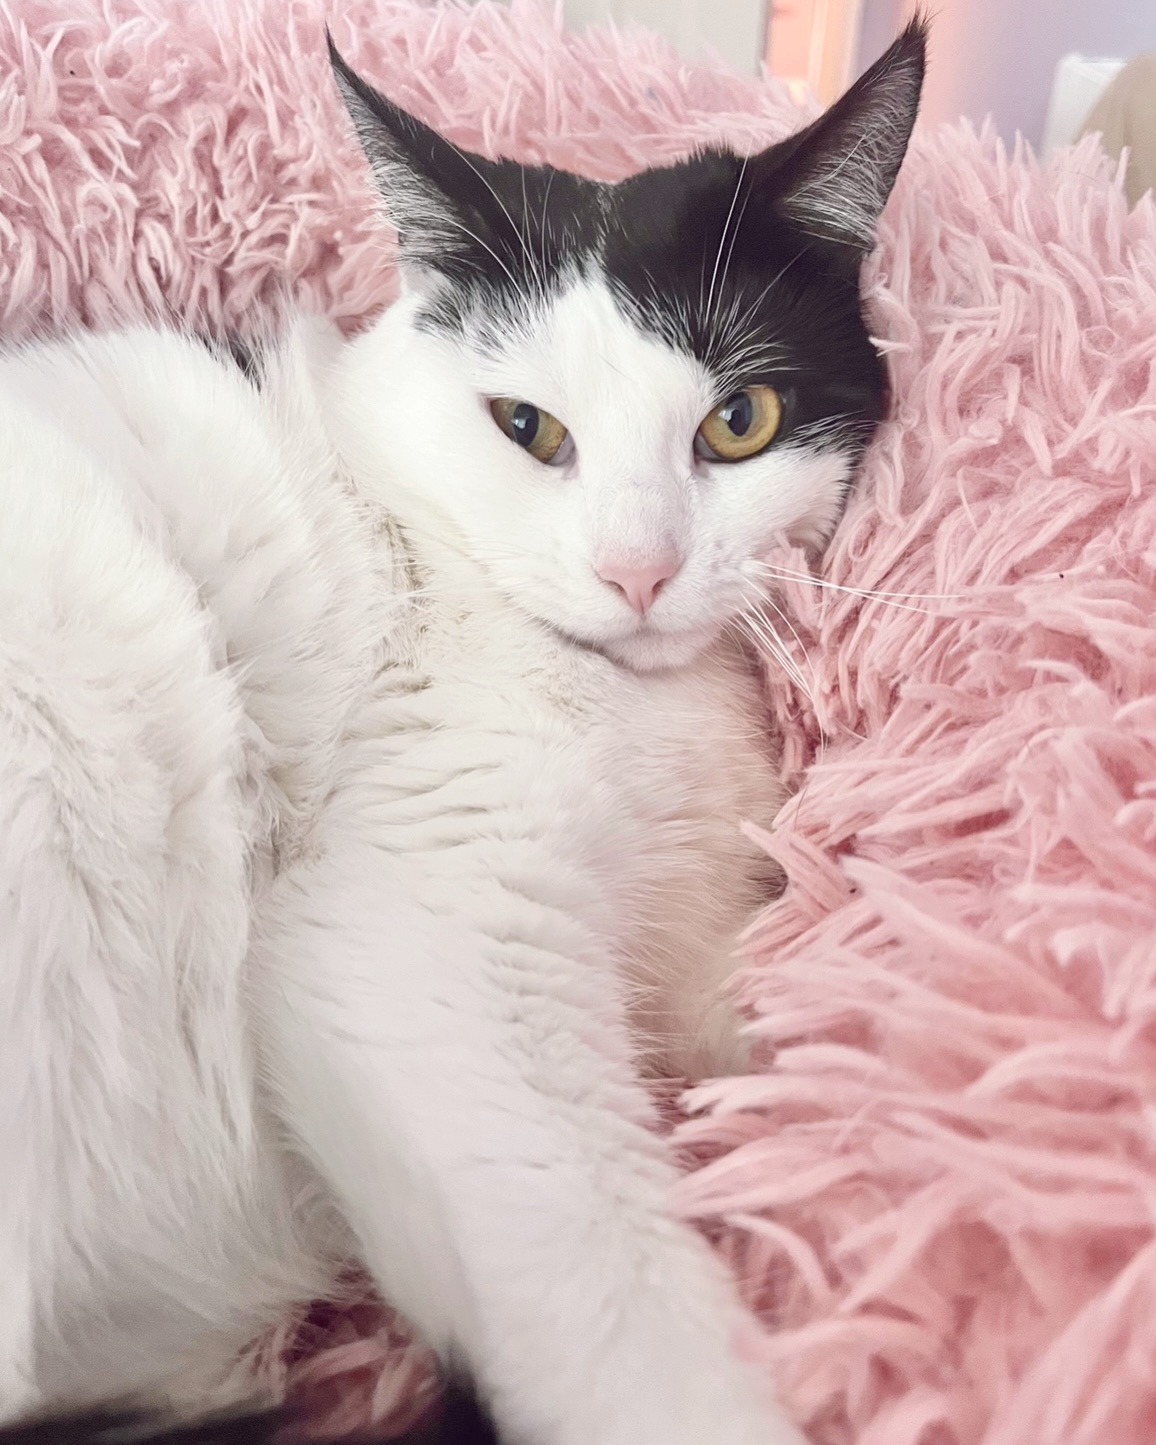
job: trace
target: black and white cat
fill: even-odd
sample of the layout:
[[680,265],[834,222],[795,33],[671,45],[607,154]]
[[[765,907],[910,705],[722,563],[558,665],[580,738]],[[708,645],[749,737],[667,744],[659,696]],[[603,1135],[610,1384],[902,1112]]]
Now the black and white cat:
[[758,684],[734,625],[758,594],[752,565],[777,535],[816,545],[827,537],[885,403],[885,377],[862,319],[857,272],[905,151],[920,94],[925,31],[916,23],[835,108],[797,137],[748,158],[712,151],[612,186],[465,154],[368,88],[335,54],[335,71],[402,244],[403,298],[353,343],[308,320],[256,359],[257,379],[185,336],[144,329],[25,347],[0,360],[0,1058],[0,1420],[124,1399],[194,1413],[244,1397],[243,1348],[293,1302],[327,1293],[352,1255],[445,1357],[464,1363],[510,1445],[786,1445],[801,1438],[776,1409],[741,1343],[749,1325],[721,1263],[668,1208],[675,1169],[653,1131],[644,1070],[696,1076],[741,1065],[744,1048],[721,992],[739,929],[766,894],[766,873],[739,820],[771,821],[781,797],[765,739]]

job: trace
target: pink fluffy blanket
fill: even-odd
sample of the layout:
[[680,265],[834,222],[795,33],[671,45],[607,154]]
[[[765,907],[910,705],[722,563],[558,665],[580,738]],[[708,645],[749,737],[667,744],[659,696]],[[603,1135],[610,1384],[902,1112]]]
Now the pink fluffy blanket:
[[[689,1165],[681,1205],[715,1235],[769,1331],[764,1350],[788,1403],[819,1445],[1148,1445],[1156,1436],[1156,218],[1148,201],[1129,214],[1118,180],[1090,142],[1046,167],[962,127],[923,134],[906,164],[866,280],[878,335],[891,360],[897,403],[814,584],[801,557],[783,557],[782,603],[805,689],[769,658],[768,693],[796,795],[766,845],[788,871],[789,890],[752,932],[744,993],[768,1051],[763,1073],[701,1088],[680,1125]],[[326,72],[319,0],[0,0],[0,330],[5,337],[164,307],[212,326],[238,322],[286,276],[307,300],[354,324],[389,299],[392,256]],[[404,0],[347,0],[333,15],[338,43],[394,96],[469,145],[615,176],[722,135],[743,146],[783,135],[801,116],[777,87],[683,65],[652,36],[606,30],[570,37],[528,0],[463,8]],[[266,1369],[316,1393],[338,1427],[402,1417],[428,1390],[427,1361],[379,1307],[369,1302],[294,1323],[266,1351]]]

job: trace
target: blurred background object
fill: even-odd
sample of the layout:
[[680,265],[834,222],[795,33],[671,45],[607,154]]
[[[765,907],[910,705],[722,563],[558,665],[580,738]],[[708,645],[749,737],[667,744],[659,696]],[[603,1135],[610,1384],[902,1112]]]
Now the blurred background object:
[[[1001,135],[1010,142],[1018,132],[1037,150],[1043,148],[1053,92],[1059,90],[1060,113],[1069,117],[1065,130],[1053,129],[1051,144],[1068,144],[1077,137],[1103,86],[1111,79],[1111,69],[1091,70],[1089,62],[1110,61],[1121,63],[1156,47],[1156,0],[932,0],[933,26],[931,57],[923,102],[925,116],[933,122],[966,116],[977,122],[990,113]],[[865,22],[861,31],[860,61],[872,58],[913,7],[908,0],[864,0]],[[1065,57],[1078,57],[1078,66],[1065,68]],[[1079,76],[1086,82],[1095,76],[1095,85],[1081,88]],[[1070,102],[1066,113],[1062,107],[1065,95]]]
[[563,0],[567,23],[575,27],[610,20],[620,25],[631,23],[642,24],[665,35],[691,60],[712,51],[740,70],[755,73],[765,57],[770,0]]
[[1124,185],[1132,205],[1147,191],[1156,191],[1156,54],[1146,53],[1133,58],[1114,75],[1084,123],[1083,133],[1098,133],[1106,150],[1118,159],[1125,151],[1128,156]]
[[[965,116],[978,123],[989,113],[1002,136],[1010,143],[1018,133],[1043,153],[1077,139],[1107,87],[1128,61],[1156,49],[1156,0],[926,0],[933,19],[930,66],[924,96],[924,115],[931,123]],[[827,103],[885,49],[916,6],[915,0],[563,0],[568,23],[580,25],[607,20],[642,23],[666,35],[690,59],[713,51],[739,69],[754,73],[762,63],[797,88],[808,88]],[[1129,83],[1136,89],[1147,83],[1133,75]]]
[[[860,70],[858,55],[867,5],[864,0],[770,0],[764,58],[771,71],[795,86],[806,86],[826,104],[835,99]],[[879,47],[880,54],[895,36],[894,27]]]
[[1081,133],[1084,124],[1115,77],[1125,67],[1121,59],[1095,59],[1076,53],[1063,56],[1056,67],[1040,147],[1042,155],[1048,156],[1061,146],[1069,144]]

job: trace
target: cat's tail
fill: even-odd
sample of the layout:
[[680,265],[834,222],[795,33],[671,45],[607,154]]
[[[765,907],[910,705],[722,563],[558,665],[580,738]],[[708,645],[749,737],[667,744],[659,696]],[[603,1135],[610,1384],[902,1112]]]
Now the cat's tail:
[[[215,1415],[199,1421],[163,1425],[144,1416],[127,1412],[97,1411],[35,1420],[0,1428],[0,1445],[305,1445],[309,1438],[300,1431],[292,1414],[282,1411],[232,1415]],[[494,1427],[472,1393],[462,1388],[450,1386],[438,1415],[399,1436],[361,1435],[347,1445],[480,1445],[500,1445]]]

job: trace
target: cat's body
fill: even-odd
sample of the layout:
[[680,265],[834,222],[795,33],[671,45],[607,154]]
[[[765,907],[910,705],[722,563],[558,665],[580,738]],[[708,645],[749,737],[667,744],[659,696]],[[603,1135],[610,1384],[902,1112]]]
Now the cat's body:
[[[260,386],[198,342],[154,331],[66,341],[0,358],[0,470],[6,479],[0,567],[0,1045],[5,1065],[0,1117],[0,1417],[129,1397],[196,1410],[244,1394],[243,1347],[294,1303],[329,1290],[351,1255],[447,1357],[464,1359],[513,1445],[784,1445],[794,1439],[738,1345],[749,1325],[708,1246],[668,1213],[673,1169],[657,1139],[639,1065],[698,1075],[742,1061],[724,983],[739,931],[775,881],[739,823],[769,824],[781,799],[752,663],[727,626],[745,601],[745,562],[781,530],[813,541],[829,528],[881,401],[849,274],[807,284],[838,293],[825,324],[851,354],[847,376],[795,393],[754,384],[748,402],[786,442],[733,470],[692,447],[699,416],[724,412],[708,361],[674,346],[590,263],[558,269],[526,231],[517,239],[542,265],[520,293],[515,260],[472,212],[469,234],[509,277],[479,294],[428,255],[449,212],[430,218],[429,177],[418,162],[393,200],[420,239],[407,297],[353,345],[306,321],[260,359]],[[922,39],[912,31],[888,114],[917,95]],[[558,422],[570,430],[545,461],[517,452]],[[803,169],[797,222],[823,223]],[[485,400],[535,393],[516,416]],[[740,384],[732,336],[723,397]]]
[[[406,535],[372,499],[354,498],[321,428],[309,360],[327,338],[308,322],[268,364],[262,393],[193,340],[152,332],[86,339],[0,361],[9,540],[31,570],[5,573],[4,793],[20,908],[97,917],[123,896],[130,931],[169,930],[167,965],[138,980],[64,936],[60,952],[28,959],[15,992],[62,1035],[51,1051],[64,1058],[79,1025],[68,1004],[90,992],[80,1045],[20,1168],[9,1144],[9,1204],[25,1183],[24,1211],[63,1222],[88,1170],[94,1194],[119,1205],[89,1224],[90,1198],[72,1229],[85,1265],[54,1238],[31,1256],[31,1293],[42,1300],[90,1270],[98,1282],[89,1314],[51,1333],[36,1376],[48,1397],[83,1404],[94,1380],[102,1398],[164,1387],[198,1398],[228,1373],[242,1346],[299,1300],[333,1287],[334,1235],[323,1215],[292,1224],[291,1181],[268,1155],[269,1130],[249,1077],[250,1012],[277,983],[249,953],[249,934],[296,933],[285,914],[298,901],[311,916],[344,897],[324,926],[340,931],[346,900],[368,930],[405,933],[407,912],[475,919],[482,934],[584,960],[576,992],[626,1061],[613,1001],[615,971],[637,988],[637,1013],[665,1026],[659,1063],[707,1072],[735,1043],[720,996],[739,929],[766,891],[767,870],[738,828],[744,817],[769,823],[780,795],[760,722],[757,678],[736,643],[722,642],[684,670],[636,675],[513,614],[472,562]],[[67,524],[43,477],[92,465],[92,486],[67,497]],[[180,1232],[145,1249],[149,1280],[124,1269],[155,1221],[181,1218]],[[467,1030],[443,1061],[455,1092],[474,1066]],[[402,1030],[446,1032],[423,1008],[421,978]],[[71,873],[44,890],[44,859],[60,849],[64,827]],[[446,985],[445,1004],[468,1019],[468,981]],[[107,1281],[124,1294],[129,1328],[118,1333]],[[88,1129],[99,1096],[110,1110],[99,1140]],[[358,905],[350,878],[369,867],[369,897]],[[214,1333],[205,1361],[205,1314],[235,1323]],[[18,1077],[36,1073],[9,1045],[6,1067]],[[123,765],[139,750],[153,766],[137,779]],[[382,979],[383,997],[403,1011],[401,985]],[[169,889],[178,892],[182,914],[157,907]],[[155,1100],[162,1108],[144,1131],[140,1105]],[[558,1038],[575,1027],[560,1001]],[[189,819],[173,825],[172,798]],[[47,1040],[23,1035],[38,1055]]]

